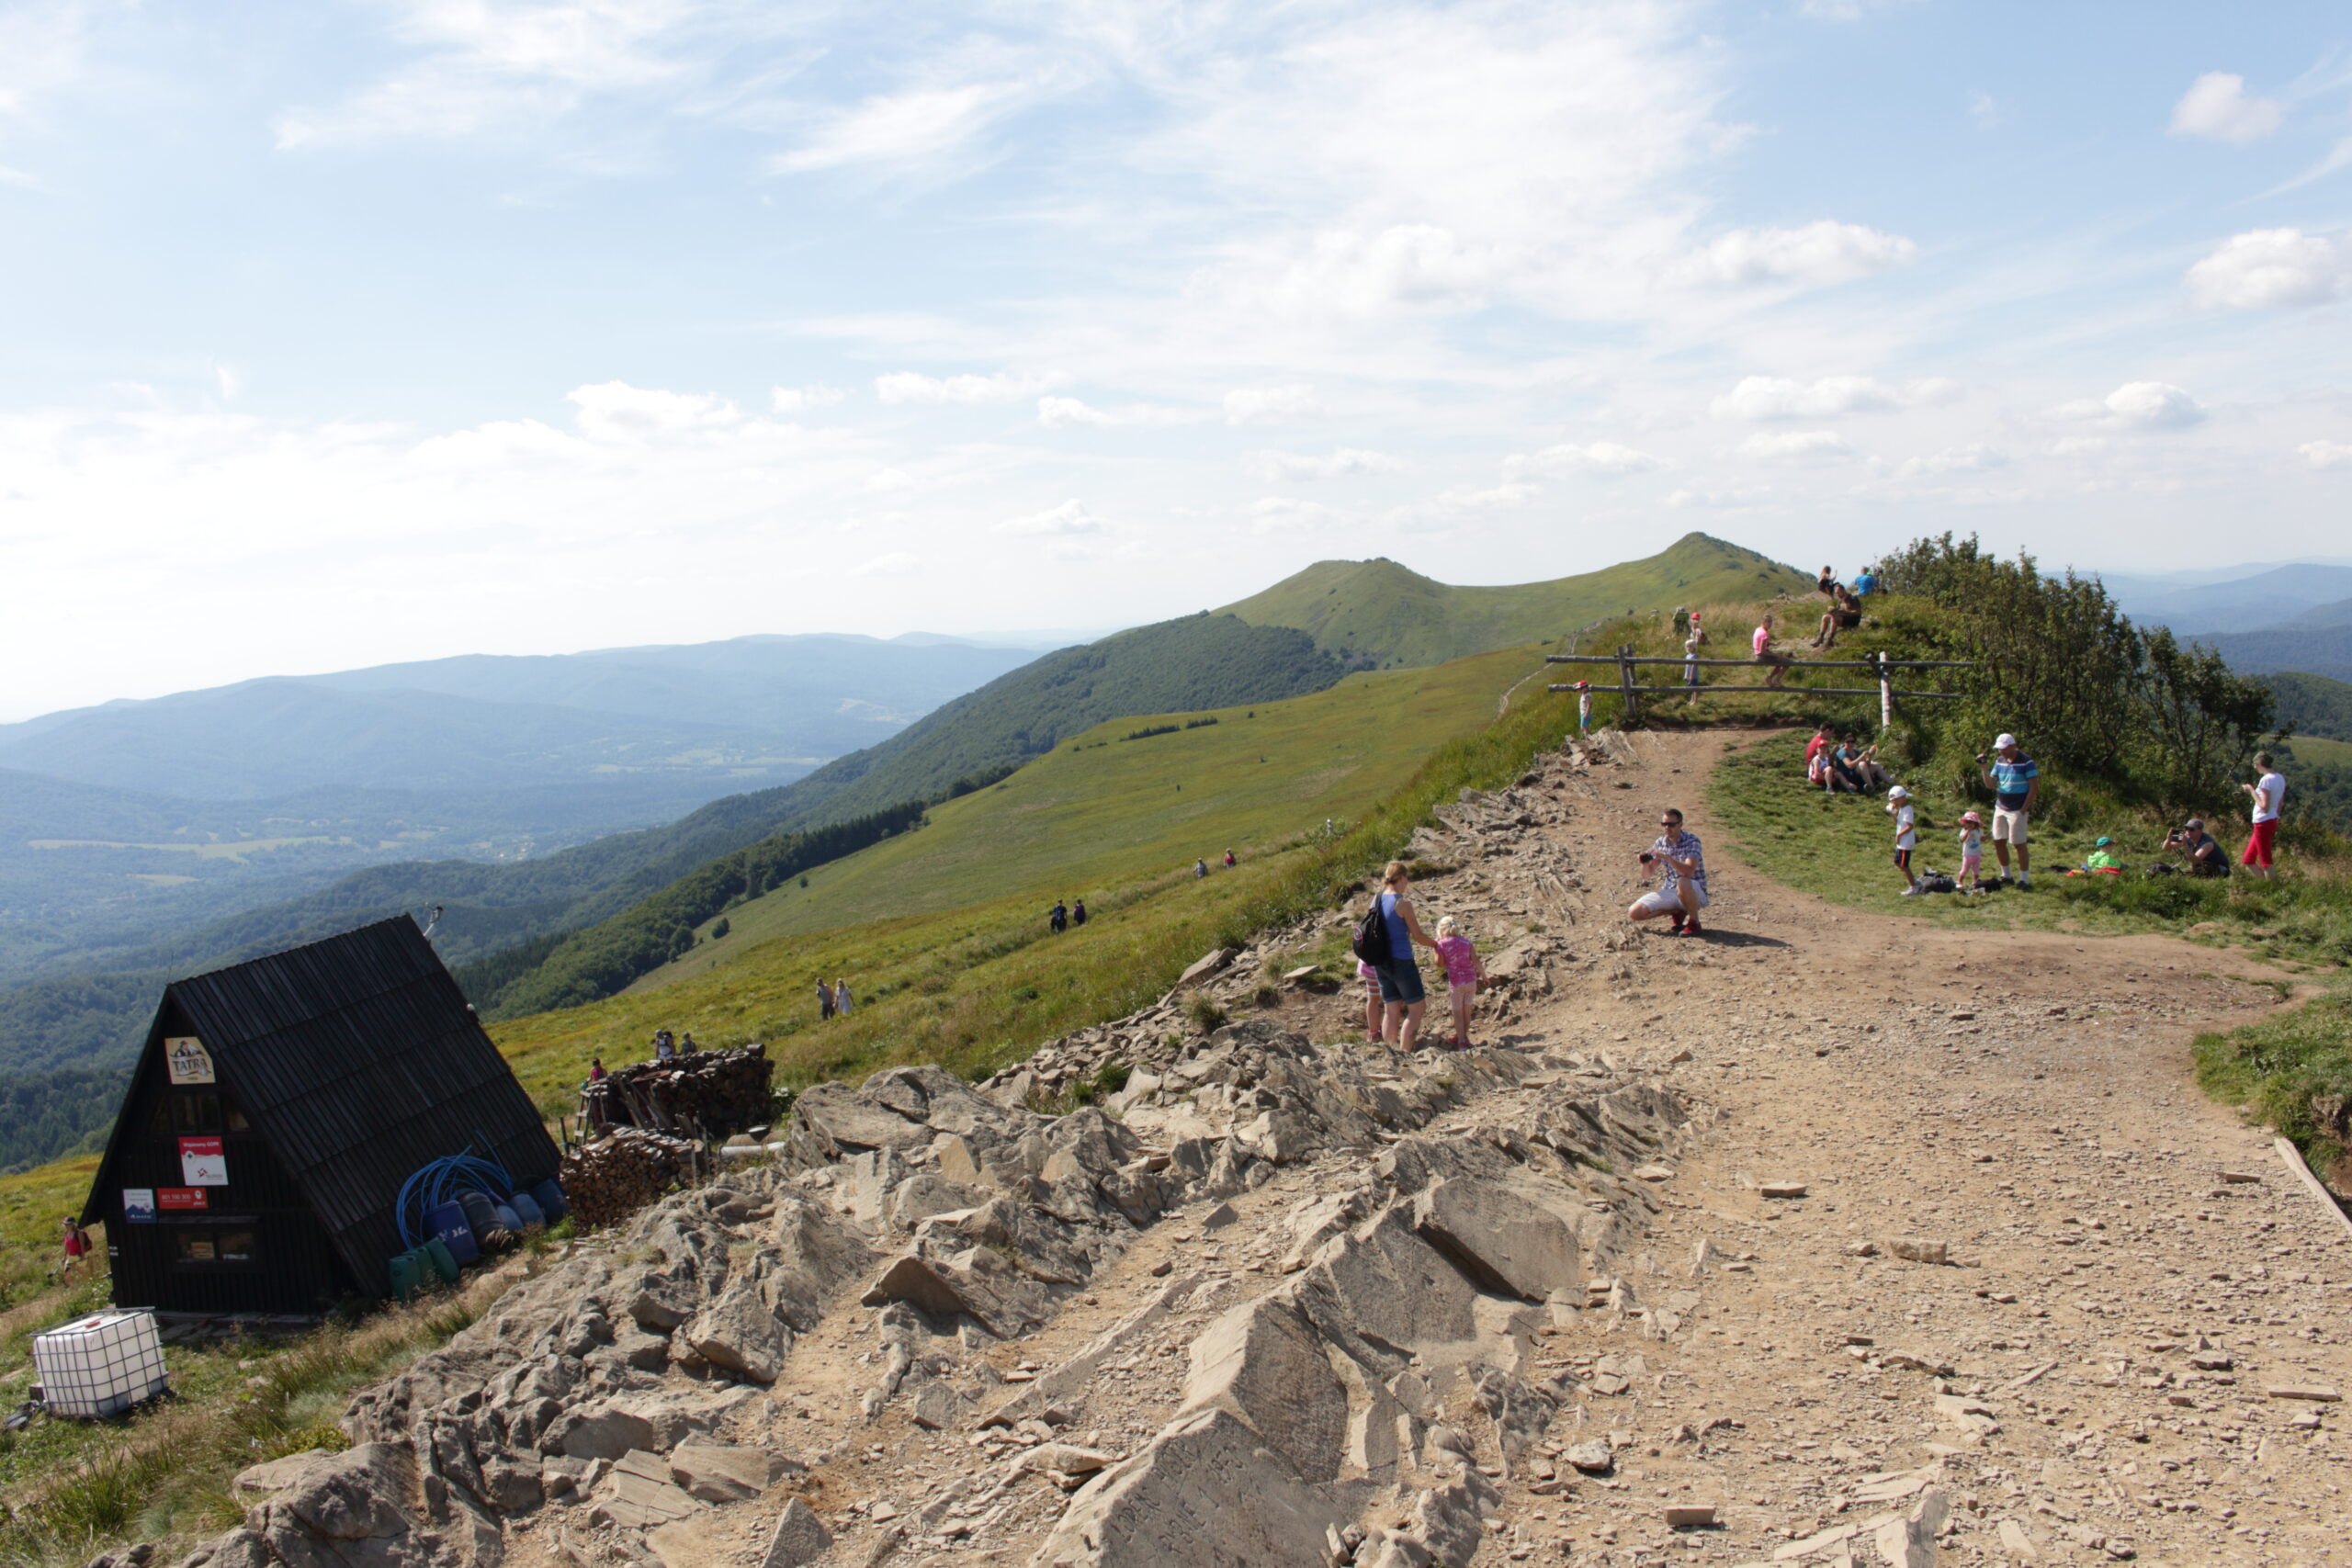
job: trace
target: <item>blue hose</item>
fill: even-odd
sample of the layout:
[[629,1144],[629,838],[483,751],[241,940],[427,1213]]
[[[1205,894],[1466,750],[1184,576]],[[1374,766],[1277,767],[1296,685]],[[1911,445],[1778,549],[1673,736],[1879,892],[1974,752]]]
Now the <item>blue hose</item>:
[[414,1247],[432,1234],[426,1227],[426,1217],[432,1210],[454,1199],[458,1190],[468,1188],[489,1191],[503,1199],[511,1198],[516,1189],[512,1178],[497,1162],[465,1153],[434,1161],[413,1173],[402,1185],[396,1204],[396,1222],[403,1246]]

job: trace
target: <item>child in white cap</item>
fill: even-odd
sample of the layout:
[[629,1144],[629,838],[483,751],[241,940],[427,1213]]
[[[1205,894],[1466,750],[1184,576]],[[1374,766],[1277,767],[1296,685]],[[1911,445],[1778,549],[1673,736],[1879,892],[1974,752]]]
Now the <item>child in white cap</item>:
[[1912,856],[1917,845],[1916,813],[1907,788],[1896,784],[1888,790],[1886,809],[1895,819],[1894,865],[1904,877],[1906,885],[1903,897],[1913,897],[1920,893],[1919,886],[1910,868]]

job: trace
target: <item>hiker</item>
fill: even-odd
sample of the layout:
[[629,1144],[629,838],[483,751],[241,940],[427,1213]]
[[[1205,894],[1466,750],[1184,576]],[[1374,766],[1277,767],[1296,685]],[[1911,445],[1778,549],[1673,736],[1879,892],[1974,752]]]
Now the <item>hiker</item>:
[[2256,784],[2242,785],[2252,800],[2251,830],[2239,863],[2256,869],[2266,880],[2273,876],[2273,851],[2286,785],[2283,776],[2276,771],[2273,754],[2263,750],[2254,760],[2260,775]]
[[1879,583],[1871,566],[1866,565],[1855,577],[1851,584],[1852,592],[1857,599],[1866,597],[1876,590]]
[[1860,600],[1842,584],[1831,583],[1830,588],[1833,603],[1831,607],[1822,617],[1819,629],[1811,646],[1824,649],[1833,648],[1838,632],[1860,626],[1861,618]]
[[1960,856],[1959,888],[1965,893],[1982,893],[1981,870],[1983,841],[1983,822],[1979,813],[1973,809],[1962,812],[1958,840]]
[[1366,1009],[1365,1024],[1367,1042],[1379,1043],[1383,1033],[1384,1001],[1381,990],[1379,970],[1370,964],[1360,959],[1357,963],[1358,978],[1363,983],[1366,992]]
[[1692,615],[1687,606],[1677,605],[1673,613],[1673,629],[1677,637],[1687,637],[1690,632]]
[[1843,737],[1827,755],[1828,786],[1830,793],[1844,792],[1866,795],[1872,793],[1872,767],[1853,735],[1849,733]]
[[1886,808],[1894,818],[1894,863],[1907,884],[1902,897],[1916,897],[1921,892],[1918,881],[1910,869],[1911,860],[1917,845],[1917,816],[1906,787],[1898,784],[1888,790]]
[[1066,931],[1069,923],[1069,912],[1063,902],[1058,899],[1048,912],[1049,931],[1057,934]]
[[1662,814],[1660,836],[1638,856],[1645,871],[1663,874],[1659,887],[1643,896],[1629,908],[1628,918],[1636,922],[1670,915],[1672,936],[1696,936],[1702,934],[1698,912],[1711,904],[1701,841],[1683,829],[1683,814],[1675,807]]
[[593,1083],[603,1081],[608,1075],[600,1056],[594,1056],[587,1080]]
[[2122,861],[2114,852],[2115,840],[2109,836],[2100,836],[2096,840],[2094,847],[2077,871],[2082,874],[2103,873],[2120,875],[2124,868]]
[[1696,638],[1687,638],[1684,643],[1685,659],[1683,675],[1683,683],[1690,693],[1688,704],[1696,704],[1700,694],[1701,677],[1698,649],[1700,645]]
[[1769,612],[1762,615],[1752,636],[1752,649],[1755,663],[1768,667],[1770,672],[1762,684],[1768,689],[1781,689],[1789,665],[1792,661],[1789,656],[1776,651],[1772,647],[1774,618]]
[[1476,994],[1485,976],[1472,943],[1462,932],[1456,919],[1449,914],[1439,920],[1436,949],[1447,978],[1453,1032],[1452,1044],[1456,1050],[1469,1047],[1469,1022]]
[[1804,756],[1807,786],[1831,790],[1829,758],[1836,746],[1836,740],[1829,724],[1821,723],[1808,741]]
[[689,1031],[684,1033],[678,1044],[678,1055],[691,1055],[698,1053],[701,1049]]
[[1416,943],[1434,949],[1438,944],[1420,929],[1411,900],[1408,869],[1404,862],[1392,860],[1384,867],[1383,890],[1378,898],[1388,938],[1391,962],[1377,970],[1384,1008],[1382,1037],[1408,1055],[1417,1049],[1418,1037],[1427,996],[1413,950]]
[[1816,584],[1816,592],[1826,596],[1834,596],[1835,590],[1839,586],[1832,566],[1825,565],[1821,570]]
[[835,984],[834,999],[834,1009],[836,1016],[846,1016],[854,1010],[854,1000],[845,977],[838,977]]
[[1081,927],[1087,923],[1089,915],[1082,897],[1074,901],[1069,913],[1069,920],[1072,925]]
[[1589,681],[1580,680],[1576,682],[1577,696],[1578,727],[1580,734],[1589,733],[1591,726],[1592,709],[1592,695]]
[[1878,760],[1878,745],[1863,747],[1853,733],[1849,732],[1842,738],[1846,764],[1865,793],[1885,788],[1893,783],[1892,776]]
[[86,1237],[72,1215],[68,1214],[62,1219],[62,1240],[66,1264],[69,1269],[86,1254]]
[[2022,753],[2016,736],[2004,732],[1995,741],[1996,757],[1988,766],[1984,753],[1974,754],[1985,784],[1996,796],[1992,832],[1996,853],[2002,868],[2001,880],[2007,883],[2012,848],[2016,852],[2018,888],[2030,889],[2028,841],[2030,814],[2039,794],[2038,768],[2031,759]]
[[1228,848],[1225,852],[1223,858],[1223,864],[1227,869],[1233,869],[1237,863],[1237,858],[1234,852]]
[[2178,829],[2166,837],[2165,849],[2180,849],[2188,855],[2190,874],[2204,876],[2227,876],[2229,865],[2224,849],[2207,829],[2202,818],[2191,818]]
[[666,1029],[657,1030],[653,1038],[653,1058],[658,1062],[666,1062],[672,1060],[675,1055],[673,1035]]
[[833,995],[831,989],[822,979],[816,980],[816,988],[820,1021],[830,1021],[834,1015]]
[[1196,858],[1194,872],[1196,879],[1206,878],[1209,874],[1209,869],[1204,858]]

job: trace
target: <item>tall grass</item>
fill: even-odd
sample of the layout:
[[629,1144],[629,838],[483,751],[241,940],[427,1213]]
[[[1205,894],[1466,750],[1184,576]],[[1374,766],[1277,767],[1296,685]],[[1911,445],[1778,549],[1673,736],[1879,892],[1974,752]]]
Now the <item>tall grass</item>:
[[2296,1143],[2315,1168],[2335,1171],[2340,1192],[2352,1158],[2347,1144],[2347,1107],[2352,1107],[2352,993],[2338,991],[2289,1012],[2231,1032],[2200,1036],[2193,1047],[2199,1084],[2218,1100],[2239,1105]]

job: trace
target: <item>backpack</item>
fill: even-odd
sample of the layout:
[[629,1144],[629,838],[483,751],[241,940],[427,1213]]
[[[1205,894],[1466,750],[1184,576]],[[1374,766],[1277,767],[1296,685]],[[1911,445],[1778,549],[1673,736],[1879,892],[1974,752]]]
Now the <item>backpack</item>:
[[1379,968],[1388,968],[1394,961],[1387,931],[1387,920],[1376,894],[1366,913],[1355,927],[1351,947],[1357,959]]
[[1929,894],[1952,893],[1957,891],[1957,884],[1951,875],[1930,872],[1920,880],[1921,892]]

